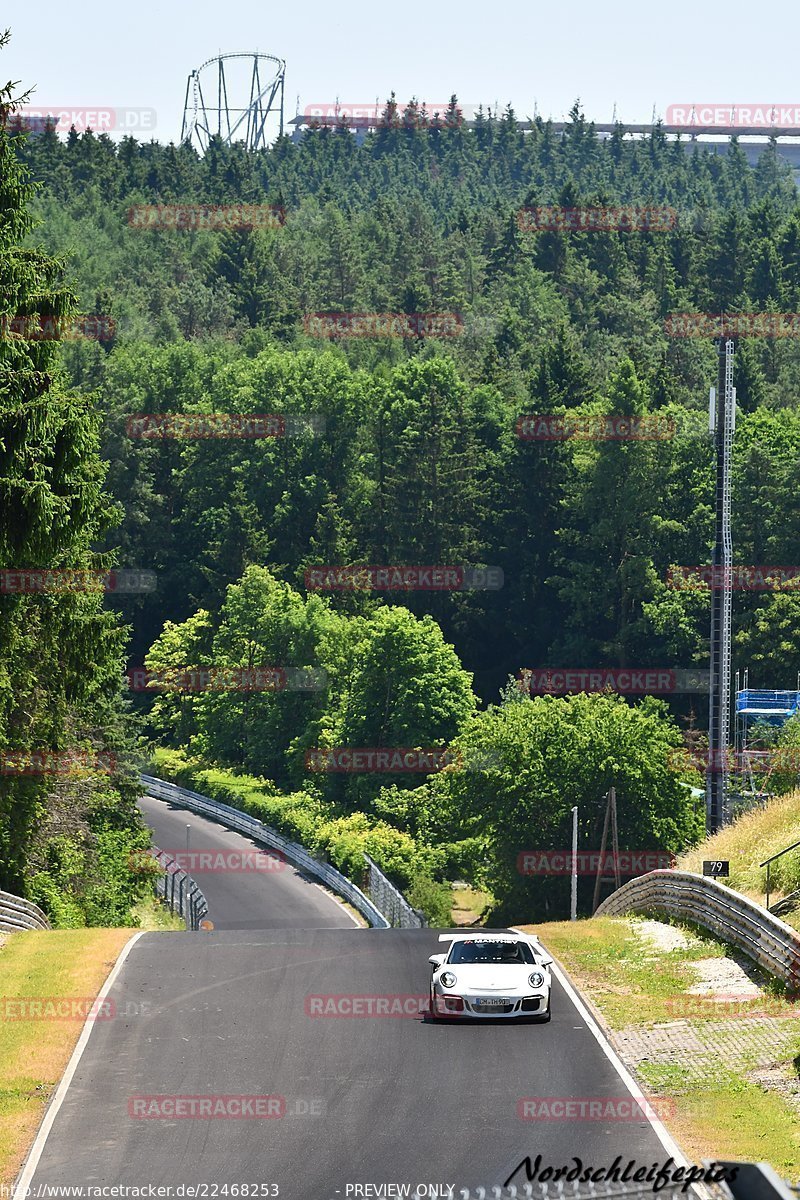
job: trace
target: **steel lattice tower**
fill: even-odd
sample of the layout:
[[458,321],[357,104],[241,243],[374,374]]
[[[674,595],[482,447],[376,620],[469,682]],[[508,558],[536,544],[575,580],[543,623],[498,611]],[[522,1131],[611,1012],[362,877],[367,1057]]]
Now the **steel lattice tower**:
[[716,464],[715,508],[715,537],[712,555],[710,655],[709,740],[706,776],[707,827],[709,833],[716,832],[727,820],[728,798],[731,662],[732,577],[731,498],[731,460],[735,418],[736,393],[733,384],[734,342],[722,336],[719,345],[718,386],[710,392],[710,430],[714,437]]

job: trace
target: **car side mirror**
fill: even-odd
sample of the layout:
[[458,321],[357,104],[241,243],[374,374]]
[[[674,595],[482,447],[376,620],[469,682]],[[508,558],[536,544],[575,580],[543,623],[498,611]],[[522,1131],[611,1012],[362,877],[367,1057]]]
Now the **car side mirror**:
[[541,965],[545,967],[550,967],[553,963],[553,959],[544,957],[539,960]]
[[428,961],[434,968],[442,965],[446,958],[446,954],[435,954],[430,956]]

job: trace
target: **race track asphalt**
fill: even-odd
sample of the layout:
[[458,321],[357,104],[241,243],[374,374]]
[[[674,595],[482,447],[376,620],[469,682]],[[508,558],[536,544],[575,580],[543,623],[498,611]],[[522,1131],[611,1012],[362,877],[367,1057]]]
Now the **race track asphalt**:
[[[352,928],[353,921],[344,908],[315,883],[250,839],[193,812],[177,808],[168,802],[144,795],[139,803],[146,823],[154,830],[154,843],[172,856],[179,855],[178,861],[195,880],[205,895],[209,905],[208,917],[217,929]],[[189,854],[186,858],[186,826],[189,825]],[[214,868],[204,870],[204,858]]]
[[[518,1108],[524,1098],[628,1098],[626,1087],[567,994],[556,981],[550,1024],[431,1023],[423,1017],[430,971],[427,957],[441,948],[435,930],[372,930],[355,928],[343,909],[318,888],[289,872],[197,875],[209,901],[214,932],[147,933],[136,942],[110,992],[116,1015],[96,1022],[39,1160],[32,1185],[172,1185],[209,1187],[195,1196],[224,1196],[223,1186],[251,1184],[250,1196],[277,1194],[285,1200],[365,1200],[382,1192],[354,1190],[358,1185],[439,1185],[427,1194],[459,1200],[460,1188],[502,1183],[526,1156],[550,1166],[570,1165],[574,1156],[599,1169],[618,1156],[649,1166],[669,1157],[647,1120],[576,1119],[522,1120]],[[139,1116],[163,1111],[161,1097],[273,1096],[282,1115],[270,1118]],[[253,844],[194,815],[148,799],[142,805],[163,849],[180,848],[180,832],[191,823],[190,845],[198,850],[206,837],[230,850]],[[408,997],[409,1016],[315,1016],[323,997]]]

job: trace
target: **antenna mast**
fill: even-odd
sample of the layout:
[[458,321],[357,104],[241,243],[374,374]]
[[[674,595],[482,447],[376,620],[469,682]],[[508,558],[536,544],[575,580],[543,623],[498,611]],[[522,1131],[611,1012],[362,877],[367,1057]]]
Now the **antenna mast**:
[[711,432],[714,438],[716,458],[715,515],[715,537],[712,555],[709,721],[709,742],[706,775],[707,832],[715,833],[728,818],[730,699],[732,598],[731,476],[731,460],[734,429],[736,392],[733,386],[734,341],[723,336],[719,340],[718,389],[711,389],[709,411]]

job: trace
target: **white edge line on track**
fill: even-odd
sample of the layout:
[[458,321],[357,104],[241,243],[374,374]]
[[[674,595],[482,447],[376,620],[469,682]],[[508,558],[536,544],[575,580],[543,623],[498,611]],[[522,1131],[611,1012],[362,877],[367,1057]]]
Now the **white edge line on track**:
[[351,920],[356,927],[361,928],[370,928],[369,924],[363,925],[349,909],[343,900],[330,889],[318,881],[311,879],[314,884],[328,899],[332,899],[344,912]]
[[[664,1148],[675,1161],[678,1167],[691,1165],[662,1122],[647,1111],[651,1106],[638,1084],[623,1063],[609,1042],[604,1032],[586,1007],[581,997],[569,980],[560,965],[554,959],[551,969],[574,1006],[628,1090],[635,1099],[643,1102],[643,1112],[647,1115],[647,1119]],[[523,930],[512,928],[512,932],[524,934]]]
[[[48,1137],[65,1097],[95,1023],[94,1018],[90,1015],[86,1020],[77,1043],[73,1051],[57,1089],[48,1105],[32,1146],[24,1162],[20,1175],[11,1190],[11,1195],[25,1196],[39,1162]],[[145,931],[141,931],[132,935],[123,947],[111,971],[97,996],[97,1001],[104,1000],[115,982],[130,951]]]

